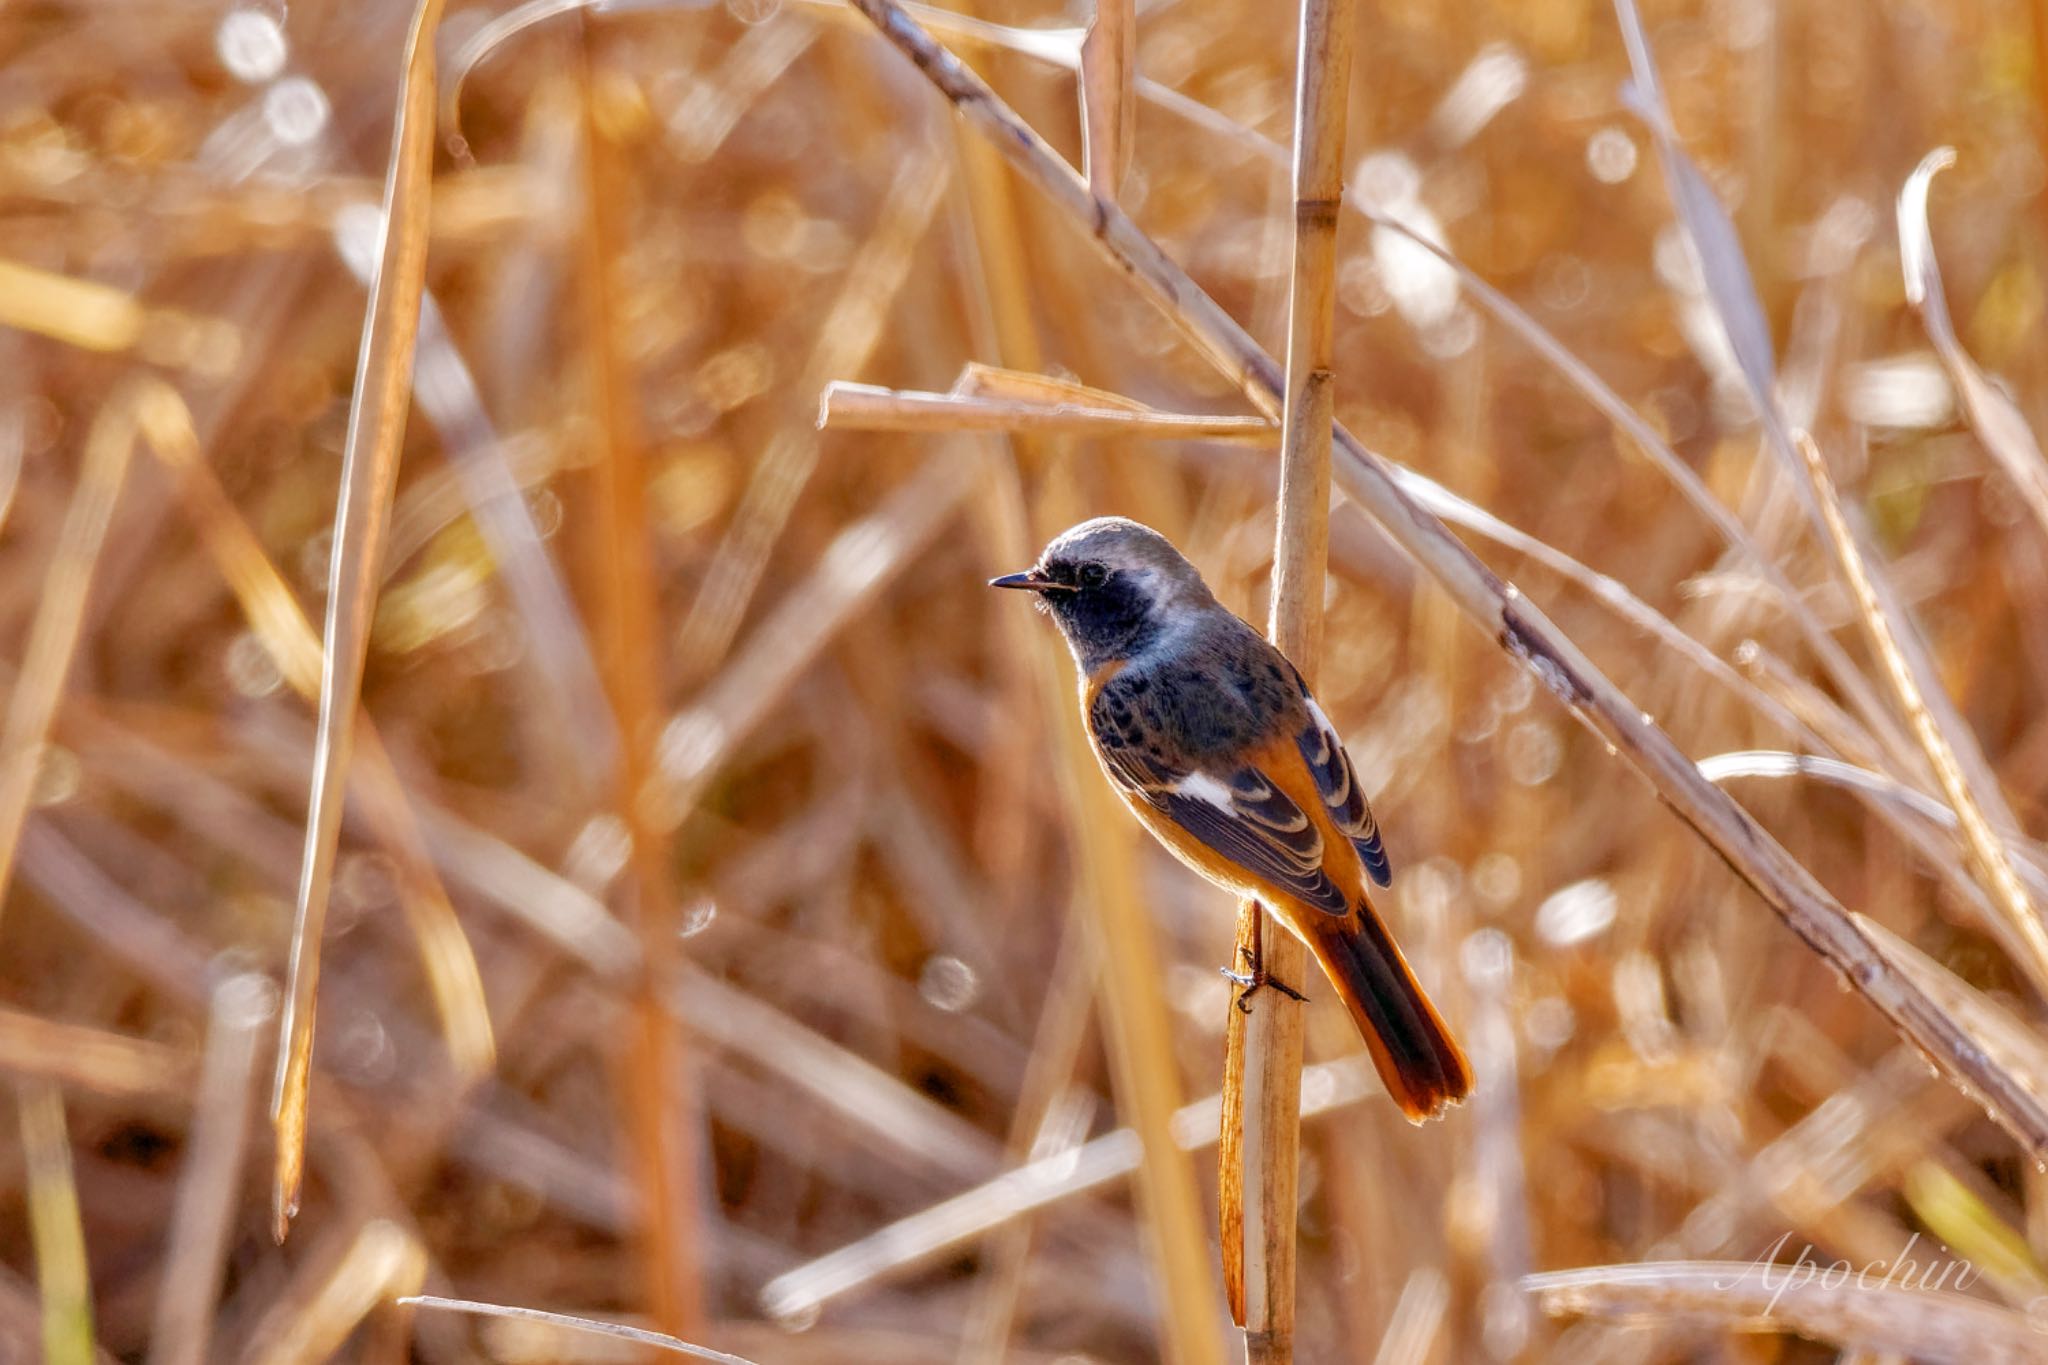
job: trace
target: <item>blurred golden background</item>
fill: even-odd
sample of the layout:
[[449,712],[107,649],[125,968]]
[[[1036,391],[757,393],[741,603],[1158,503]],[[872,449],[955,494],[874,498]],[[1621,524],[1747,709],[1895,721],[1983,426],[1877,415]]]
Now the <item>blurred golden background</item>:
[[[402,459],[383,545],[336,517],[357,367],[379,234],[411,5],[47,1],[0,11],[0,1176],[0,1360],[509,1361],[645,1358],[641,1348],[559,1327],[396,1306],[421,1291],[643,1325],[760,1361],[1212,1361],[1237,1350],[1220,1298],[1169,1279],[1134,1173],[1196,1192],[1213,1276],[1216,1124],[1233,907],[1141,838],[1075,750],[1067,660],[1048,625],[981,586],[1083,515],[1133,515],[1182,545],[1231,607],[1265,621],[1276,444],[1249,403],[1058,209],[853,10],[792,0],[450,6],[433,37],[431,198],[404,207],[428,250]],[[2048,416],[2042,130],[2048,7],[1993,0],[1644,0],[1640,22],[1668,111],[1631,68],[1622,10],[1589,0],[1375,0],[1360,7],[1336,285],[1338,416],[1368,447],[1439,486],[1410,485],[1811,870],[2022,1090],[2048,1096],[2039,934],[2048,761],[2048,479],[2031,432]],[[2048,1286],[2048,1177],[1977,1102],[1954,1089],[1354,505],[1335,511],[1320,694],[1370,790],[1396,869],[1384,910],[1476,1063],[1480,1093],[1441,1126],[1402,1123],[1327,998],[1310,1009],[1297,1351],[1312,1361],[1778,1361],[2048,1358],[2025,1330]],[[1116,198],[1141,229],[1276,356],[1287,339],[1295,16],[1290,5],[1139,3],[1132,167]],[[367,664],[324,933],[302,1209],[282,1247],[272,1239],[267,1108],[319,733],[320,638],[338,538],[368,553]],[[988,1],[970,19],[914,12],[1078,167],[1077,50],[1094,6]],[[1925,1288],[1825,1295],[1757,1334],[1754,1303],[1669,1279],[1524,1282],[1534,1272],[1670,1261],[1796,1261],[1954,1261],[1974,1269],[1960,1303]],[[1879,612],[1758,413],[1758,384],[1833,472]],[[818,408],[832,380],[948,394],[914,432]],[[1115,1059],[1143,1057],[1173,1140],[1142,1142]],[[1186,440],[1165,421],[1048,416],[1120,405],[1238,420]],[[1900,197],[1941,146],[1954,166]]]

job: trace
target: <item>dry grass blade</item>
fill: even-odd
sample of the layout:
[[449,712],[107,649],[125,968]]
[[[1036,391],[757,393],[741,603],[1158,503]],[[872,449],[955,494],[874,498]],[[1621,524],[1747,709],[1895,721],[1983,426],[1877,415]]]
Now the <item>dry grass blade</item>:
[[928,460],[872,514],[847,526],[825,552],[809,580],[794,589],[690,706],[666,726],[660,744],[661,773],[653,788],[639,795],[670,824],[680,823],[715,772],[770,711],[816,654],[941,529],[972,486],[975,475],[971,463],[946,450]]
[[[137,400],[139,419],[148,448],[172,471],[189,518],[287,685],[317,706],[321,687],[322,646],[292,592],[206,462],[193,430],[189,411],[173,389],[147,382]],[[394,859],[402,893],[398,900],[413,930],[453,1065],[462,1077],[473,1079],[489,1072],[494,1059],[494,1043],[480,969],[429,856],[398,774],[372,722],[361,716],[360,761],[349,785],[366,809],[369,824]]]
[[835,380],[824,389],[818,426],[828,429],[912,432],[998,431],[1069,436],[1138,436],[1162,439],[1229,441],[1268,446],[1276,442],[1279,432],[1269,420],[1260,417],[1214,416],[1160,412],[1148,408],[1098,407],[986,398],[960,394],[897,390]]
[[[1707,841],[1789,926],[1958,1083],[1978,1093],[1994,1116],[2035,1156],[2048,1160],[2048,1109],[1985,1060],[1939,1009],[1876,953],[1827,890],[1734,802],[1707,782],[1676,745],[1525,597],[1485,567],[1437,520],[1404,493],[1386,464],[1341,426],[1335,432],[1336,484],[1361,504],[1469,618],[1648,780],[1670,808]],[[1280,391],[1280,370],[1249,335],[1115,206],[1095,199],[1049,146],[952,55],[936,44],[892,0],[854,0],[860,9],[1007,158],[1122,267],[1198,351],[1238,384],[1261,411],[1276,412]]]
[[1431,1359],[1449,1307],[1450,1288],[1441,1272],[1430,1266],[1414,1270],[1405,1282],[1373,1361],[1373,1365],[1421,1365]]
[[[1028,1214],[1109,1184],[1139,1168],[1142,1147],[1133,1129],[1121,1127],[1071,1149],[1035,1159],[775,1277],[762,1291],[763,1306],[777,1318],[800,1320],[833,1301],[966,1246]],[[1303,1074],[1301,1115],[1304,1119],[1352,1106],[1374,1094],[1379,1083],[1362,1056],[1309,1067]],[[1222,1096],[1215,1095],[1183,1105],[1171,1118],[1174,1143],[1189,1152],[1219,1143]]]
[[1079,49],[1079,85],[1084,135],[1084,173],[1095,193],[1114,200],[1131,163],[1134,146],[1136,23],[1134,0],[1098,0],[1095,16]]
[[383,199],[384,239],[369,294],[345,444],[324,637],[318,735],[272,1106],[277,1149],[273,1182],[273,1232],[281,1241],[296,1210],[302,1178],[321,940],[333,873],[376,585],[404,435],[428,240],[435,103],[435,40],[441,0],[418,0],[407,38]]
[[417,1292],[428,1270],[426,1250],[410,1232],[392,1221],[379,1218],[364,1222],[336,1255],[315,1257],[272,1303],[243,1358],[250,1365],[308,1365],[331,1360],[368,1315],[403,1296]]
[[105,401],[88,434],[78,485],[58,533],[53,560],[44,582],[21,669],[10,691],[4,722],[0,722],[0,907],[4,907],[48,734],[80,641],[91,584],[117,500],[124,484],[136,437],[134,389],[123,386]]
[[673,992],[673,1008],[704,1038],[742,1056],[794,1086],[815,1104],[837,1110],[846,1124],[867,1130],[902,1153],[917,1169],[962,1180],[984,1178],[994,1163],[994,1147],[984,1134],[894,1077],[794,1021],[776,1009],[708,974],[686,969]]
[[1954,149],[1942,146],[1926,155],[1901,189],[1896,208],[1901,263],[1907,300],[1915,309],[1960,398],[1964,414],[1981,443],[2004,470],[2044,532],[2048,530],[2048,460],[2016,404],[1980,368],[1959,341],[1949,314],[1928,220],[1928,198],[1933,176],[1956,163]]
[[[1817,535],[1826,537],[1820,494],[1799,451],[1779,395],[1769,329],[1748,262],[1727,212],[1677,139],[1635,0],[1614,0],[1633,76],[1630,94],[1656,142],[1678,216],[1699,265],[1706,294],[1762,428],[1764,443],[1781,465]],[[1873,569],[1868,579],[1895,641],[1939,730],[1980,806],[2001,826],[2017,827],[1972,732],[1940,687],[1937,670],[1884,575]],[[1860,675],[1845,673],[1830,663],[1828,670],[1874,732],[1889,736],[1891,719]],[[1809,637],[1824,661],[1834,658],[1832,642]]]
[[95,1358],[90,1278],[61,1092],[53,1081],[32,1081],[17,1087],[22,1158],[26,1169],[28,1215],[41,1303],[43,1360],[49,1365],[91,1365]]
[[240,1189],[260,1032],[275,1010],[275,989],[266,977],[250,973],[226,977],[214,990],[203,1060],[197,1088],[194,1124],[178,1186],[165,1260],[166,1270],[158,1290],[148,1365],[199,1365],[207,1359],[214,1324],[212,1312],[226,1271],[225,1258]]
[[1705,1261],[1595,1267],[1533,1275],[1522,1282],[1551,1316],[1588,1315],[1626,1321],[1793,1333],[1846,1348],[1898,1351],[1915,1360],[1963,1365],[2017,1365],[2040,1360],[2048,1347],[2048,1331],[2026,1316],[1949,1290],[1849,1275],[1826,1280],[1818,1267]]
[[[711,565],[706,568],[680,633],[679,651],[686,667],[703,677],[723,658],[740,626],[774,546],[818,460],[818,433],[793,425],[776,436],[755,464],[746,491]],[[795,388],[809,393],[863,364],[881,337],[892,302],[907,280],[917,244],[928,228],[950,177],[947,159],[930,152],[907,161],[890,187],[883,215],[851,267]]]
[[162,308],[147,308],[130,292],[108,285],[52,272],[0,258],[0,325],[23,329],[91,352],[134,352],[151,363],[196,371],[206,378],[216,379],[239,359],[240,339],[235,327],[221,320]]
[[0,1070],[72,1087],[111,1098],[160,1100],[186,1095],[192,1069],[189,1052],[156,1041],[110,1033],[94,1028],[48,1020],[35,1015],[0,1007]]
[[1102,780],[1081,727],[1069,722],[1058,729],[1061,789],[1076,845],[1079,892],[1085,899],[1093,932],[1098,1004],[1118,1109],[1137,1138],[1137,1193],[1147,1232],[1146,1249],[1156,1268],[1166,1359],[1176,1365],[1211,1365],[1222,1360],[1222,1345],[1213,1308],[1217,1295],[1193,1173],[1174,1140],[1173,1129],[1180,1094],[1160,947],[1147,912],[1133,846],[1116,798]]
[[2028,896],[1998,835],[1980,807],[1946,734],[1933,716],[1903,653],[1844,512],[1821,453],[1810,437],[1801,432],[1796,439],[1808,468],[1831,549],[1857,604],[1859,615],[1896,698],[1924,752],[1943,793],[1959,822],[1964,850],[2000,917],[2016,957],[2042,992],[2048,995],[2048,927]]
[[629,1145],[649,1310],[660,1328],[678,1334],[695,1332],[703,1320],[701,1144],[707,1124],[686,1078],[691,1044],[683,1020],[663,1007],[662,992],[680,959],[669,835],[638,798],[656,765],[650,742],[660,726],[660,680],[664,655],[653,544],[647,501],[650,463],[635,399],[640,374],[622,339],[616,263],[624,250],[620,206],[625,197],[619,142],[602,120],[596,91],[607,70],[587,19],[578,32],[584,224],[580,262],[586,348],[590,358],[596,462],[593,523],[587,552],[604,686],[624,750],[609,804],[624,824],[627,919],[638,935],[641,973],[632,984],[625,1044],[613,1054],[614,1087]]
[[544,1324],[574,1332],[599,1336],[724,1365],[752,1365],[745,1358],[695,1345],[669,1335],[625,1325],[517,1306],[502,1305],[428,1295],[410,1295],[397,1300],[401,1305]]
[[145,323],[145,311],[132,294],[106,285],[70,278],[12,261],[0,261],[0,324],[36,331],[87,350],[120,351],[133,347],[141,339]]
[[[1749,750],[1712,755],[1699,761],[1701,773],[1717,783],[1737,777],[1770,778],[1805,776],[1875,798],[1880,804],[1906,812],[1946,832],[1960,831],[1960,821],[1951,806],[1883,774],[1835,759],[1779,751]],[[2007,839],[2006,852],[2016,871],[2037,895],[2048,896],[2048,855],[2036,845]]]
[[[1295,119],[1293,264],[1280,479],[1269,635],[1313,686],[1320,663],[1332,485],[1331,454],[1335,410],[1334,339],[1336,235],[1341,199],[1356,10],[1344,0],[1303,0],[1300,14]],[[1261,990],[1233,1002],[1227,1017],[1219,1201],[1225,1284],[1234,1319],[1244,1328],[1247,1361],[1285,1362],[1293,1358],[1300,1119],[1299,1094],[1303,1047],[1305,948],[1253,900],[1240,905],[1234,967],[1247,963],[1293,990]]]

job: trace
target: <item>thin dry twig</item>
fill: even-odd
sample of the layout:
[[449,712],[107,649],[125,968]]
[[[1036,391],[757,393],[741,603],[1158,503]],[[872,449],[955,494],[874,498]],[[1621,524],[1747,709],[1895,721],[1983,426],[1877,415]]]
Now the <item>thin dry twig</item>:
[[[1334,346],[1336,235],[1341,199],[1356,7],[1342,0],[1303,0],[1300,16],[1295,117],[1293,264],[1280,479],[1269,636],[1313,685],[1321,656],[1324,582],[1328,557],[1332,434],[1335,411]],[[1233,1317],[1244,1329],[1247,1361],[1288,1362],[1293,1352],[1303,1006],[1288,990],[1262,990],[1232,1002],[1227,1023],[1219,1202],[1225,1282]],[[1305,984],[1306,950],[1253,899],[1239,906],[1236,959],[1297,990]]]
[[[1980,1054],[1962,1027],[1876,953],[1830,893],[1734,801],[1705,781],[1674,743],[1523,595],[1486,568],[1442,524],[1403,492],[1386,463],[1339,425],[1334,436],[1337,486],[1357,500],[1473,621],[1648,780],[1661,798],[1719,854],[1797,934],[1954,1080],[1982,1098],[1995,1118],[2033,1155],[2048,1159],[2048,1110]],[[1260,410],[1273,414],[1281,392],[1279,369],[1250,336],[1114,205],[1094,198],[1073,171],[975,75],[921,30],[893,0],[854,0],[860,9],[1013,164],[1117,263],[1205,357],[1233,379]]]
[[281,1241],[297,1208],[304,1167],[308,1096],[321,941],[334,867],[376,586],[403,440],[428,241],[435,102],[435,40],[441,0],[419,0],[408,32],[383,199],[384,231],[378,265],[370,287],[344,453],[324,635],[318,733],[272,1107],[276,1152],[273,1185],[273,1233]]

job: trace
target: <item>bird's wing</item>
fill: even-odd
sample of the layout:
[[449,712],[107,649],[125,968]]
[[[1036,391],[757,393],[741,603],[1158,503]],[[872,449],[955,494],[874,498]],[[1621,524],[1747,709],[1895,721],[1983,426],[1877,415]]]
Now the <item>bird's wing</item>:
[[1300,692],[1309,717],[1296,737],[1296,744],[1314,777],[1318,789],[1335,827],[1351,841],[1371,879],[1383,888],[1391,884],[1391,866],[1375,820],[1345,749],[1331,723],[1303,684]]
[[1334,915],[1348,915],[1350,906],[1344,893],[1323,870],[1324,842],[1313,820],[1257,765],[1244,764],[1227,771],[1208,771],[1173,759],[1173,747],[1159,744],[1154,723],[1127,690],[1113,683],[1099,691],[1088,709],[1089,727],[1111,779],[1127,794],[1148,804],[1204,846],[1259,879],[1292,894],[1306,904]]

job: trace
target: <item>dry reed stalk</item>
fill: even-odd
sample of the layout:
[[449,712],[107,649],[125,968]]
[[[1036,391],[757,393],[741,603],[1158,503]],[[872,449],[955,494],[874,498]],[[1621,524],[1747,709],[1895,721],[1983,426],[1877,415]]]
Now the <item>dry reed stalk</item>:
[[1134,0],[1098,0],[1093,19],[1079,48],[1079,87],[1083,129],[1083,173],[1095,194],[1113,201],[1131,163],[1135,142],[1135,115],[1136,21]]
[[897,390],[835,380],[823,392],[818,423],[821,428],[897,432],[940,432],[991,431],[1088,436],[1128,435],[1162,439],[1199,439],[1271,446],[1278,441],[1278,429],[1264,418],[1170,413],[1146,409],[1089,407],[982,398],[954,394]]
[[313,1036],[322,936],[332,881],[377,581],[402,447],[426,260],[431,202],[435,92],[435,43],[441,0],[418,0],[407,32],[383,200],[383,240],[368,298],[344,449],[324,633],[318,730],[272,1105],[276,1150],[273,1183],[273,1233],[281,1242],[298,1205],[303,1175]]
[[[1784,922],[1955,1082],[1980,1096],[1995,1119],[2036,1158],[2048,1159],[2048,1110],[1985,1059],[1959,1025],[1875,952],[1831,894],[1738,805],[1703,779],[1674,743],[1520,592],[1494,574],[1402,490],[1386,463],[1339,425],[1334,433],[1336,485],[1361,504],[1470,619],[1645,778],[1663,800],[1748,883]],[[1096,199],[1046,142],[950,53],[936,43],[892,0],[853,0],[856,5],[1003,154],[1107,254],[1206,358],[1239,385],[1259,410],[1274,415],[1281,392],[1279,368],[1251,337],[1114,205]]]
[[1794,435],[1805,463],[1835,562],[1854,599],[1871,647],[1882,663],[1884,674],[1958,822],[1965,854],[2000,913],[2000,922],[2019,936],[2021,950],[2017,955],[2041,990],[2048,991],[2048,931],[2014,869],[2003,841],[1982,810],[1946,733],[1933,714],[1900,645],[1890,612],[1879,598],[1871,569],[1858,545],[1818,446],[1802,431]]
[[623,746],[611,804],[628,831],[626,923],[637,933],[640,969],[630,985],[630,1021],[623,1045],[613,1052],[613,1079],[637,1191],[637,1228],[646,1251],[645,1284],[649,1311],[660,1329],[680,1337],[696,1333],[704,1319],[701,1241],[707,1228],[701,1183],[704,1124],[685,1011],[670,1011],[663,996],[680,967],[679,910],[669,872],[671,827],[653,818],[643,795],[658,764],[652,748],[661,723],[662,634],[647,504],[648,455],[638,416],[637,371],[621,349],[614,271],[624,251],[619,211],[623,198],[620,150],[601,122],[593,91],[599,71],[592,18],[578,23],[585,232],[581,236],[581,288],[595,433],[595,523],[587,540],[599,669]]
[[[1333,366],[1336,246],[1356,18],[1347,0],[1303,0],[1300,14],[1295,113],[1293,257],[1280,478],[1269,635],[1313,686],[1321,661],[1323,598],[1328,555],[1335,384]],[[1233,1001],[1227,1021],[1219,1201],[1225,1282],[1233,1317],[1244,1330],[1247,1361],[1284,1363],[1293,1357],[1303,1006],[1294,993],[1306,986],[1307,951],[1254,901],[1241,904],[1233,966],[1265,974],[1289,989],[1256,990]]]
[[1442,1272],[1430,1267],[1415,1269],[1404,1283],[1371,1365],[1422,1365],[1432,1359],[1447,1316],[1450,1299],[1450,1287]]
[[123,487],[136,438],[135,389],[125,384],[106,399],[88,432],[77,487],[60,527],[20,669],[10,690],[4,721],[0,721],[0,909],[4,907],[50,728],[81,639],[92,580],[103,550],[114,508]]
[[[1459,287],[1582,395],[1646,456],[1729,548],[1752,566],[1780,610],[1792,621],[1829,676],[1869,724],[1902,747],[1905,736],[1892,733],[1890,716],[1857,668],[1815,615],[1805,596],[1757,542],[1743,522],[1714,496],[1702,478],[1646,418],[1529,312],[1433,238],[1366,201],[1354,187],[1344,187],[1344,206],[1377,228],[1390,232],[1441,263],[1458,277]],[[1071,31],[1018,29],[965,18],[921,4],[905,3],[899,7],[932,32],[1078,70],[1078,45],[1068,39]],[[1140,77],[1135,92],[1197,128],[1249,150],[1277,168],[1290,163],[1287,149],[1231,118],[1168,87]],[[824,13],[839,14],[840,0],[816,0],[831,7]]]
[[94,1365],[95,1355],[91,1284],[61,1090],[53,1080],[24,1081],[16,1087],[27,1208],[41,1310],[42,1359],[49,1365]]

